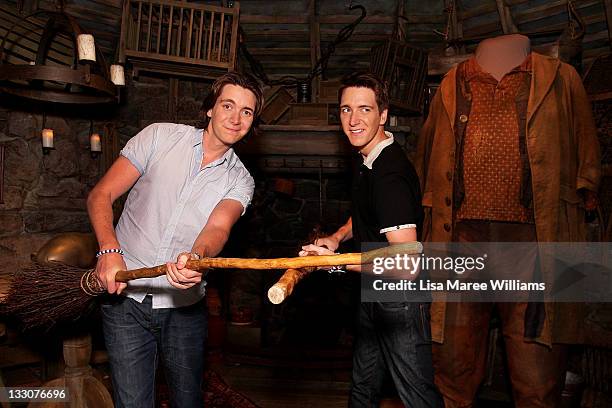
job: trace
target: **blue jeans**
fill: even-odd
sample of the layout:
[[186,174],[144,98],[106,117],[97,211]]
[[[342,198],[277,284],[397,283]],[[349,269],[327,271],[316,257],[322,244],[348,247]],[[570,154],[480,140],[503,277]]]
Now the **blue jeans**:
[[364,302],[360,304],[359,326],[353,358],[353,371],[349,406],[353,408],[378,407],[380,402],[383,383],[386,378],[391,378],[402,401],[406,407],[417,408],[442,408],[444,404],[441,396],[434,383],[429,311],[429,303],[395,302]]
[[152,408],[154,404],[156,367],[159,356],[163,365],[166,380],[169,388],[171,407],[178,408],[203,408],[202,383],[204,360],[204,347],[206,335],[206,315],[205,302],[201,301],[193,305],[179,308],[152,309],[152,298],[148,295],[143,302],[139,303],[129,298],[116,296],[102,305],[103,325],[105,341],[110,361],[115,403],[115,407],[144,408]]

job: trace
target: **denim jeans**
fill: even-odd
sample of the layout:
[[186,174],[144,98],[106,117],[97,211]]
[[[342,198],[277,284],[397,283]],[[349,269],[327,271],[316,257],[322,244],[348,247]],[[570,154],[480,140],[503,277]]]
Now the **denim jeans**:
[[363,302],[360,307],[359,328],[353,359],[353,371],[349,406],[354,408],[379,407],[384,379],[391,378],[404,405],[411,408],[443,408],[442,397],[435,386],[432,360],[429,303],[395,302]]
[[103,325],[105,341],[111,368],[115,403],[115,407],[144,408],[154,407],[155,383],[155,375],[158,357],[163,365],[166,380],[169,388],[171,406],[175,408],[203,407],[202,382],[204,359],[204,347],[206,335],[206,315],[205,302],[201,301],[191,306],[176,308],[152,309],[152,298],[148,295],[143,302],[139,303],[127,297],[115,297],[102,305]]

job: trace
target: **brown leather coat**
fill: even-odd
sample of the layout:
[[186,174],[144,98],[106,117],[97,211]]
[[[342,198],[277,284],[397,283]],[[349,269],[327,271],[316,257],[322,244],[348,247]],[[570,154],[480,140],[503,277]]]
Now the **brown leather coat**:
[[[572,67],[555,59],[532,52],[532,79],[527,111],[527,149],[532,174],[533,202],[537,239],[544,242],[567,242],[584,240],[585,233],[584,216],[580,189],[597,191],[600,178],[600,151],[590,104],[580,78]],[[456,120],[456,68],[452,68],[445,76],[431,106],[430,112],[420,135],[416,165],[421,179],[425,212],[423,240],[438,242],[450,241],[453,233],[453,183],[455,163],[454,129]],[[547,304],[545,324],[540,336],[533,340],[546,344],[554,342],[580,342],[580,329],[576,326],[570,328],[567,324],[580,323],[568,313],[575,316],[576,308],[566,304]],[[432,309],[432,334],[435,342],[444,342],[445,303],[434,302]],[[561,312],[564,319],[556,318]]]

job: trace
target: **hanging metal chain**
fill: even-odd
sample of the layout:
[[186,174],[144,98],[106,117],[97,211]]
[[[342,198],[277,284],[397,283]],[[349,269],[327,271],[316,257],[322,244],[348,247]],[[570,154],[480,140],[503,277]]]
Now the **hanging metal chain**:
[[[306,82],[310,83],[313,78],[322,74],[326,69],[330,58],[338,45],[346,41],[350,38],[358,24],[366,17],[367,13],[365,7],[358,5],[353,5],[351,1],[348,7],[349,11],[357,9],[361,10],[361,15],[354,21],[345,27],[340,31],[332,42],[328,44],[326,49],[310,71],[306,78],[302,79],[292,75],[284,76],[276,80],[271,80],[267,75],[261,63],[249,52],[245,41],[240,41],[240,49],[248,62],[254,75],[267,85],[272,86],[276,85],[289,86],[295,86],[299,83]],[[246,38],[244,31],[240,27],[241,37]]]

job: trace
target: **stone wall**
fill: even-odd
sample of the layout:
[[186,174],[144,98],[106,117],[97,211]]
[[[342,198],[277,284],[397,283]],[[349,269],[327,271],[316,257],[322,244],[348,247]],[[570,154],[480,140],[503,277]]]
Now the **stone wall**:
[[[0,104],[0,142],[5,148],[4,173],[4,203],[0,205],[0,256],[6,268],[0,266],[0,270],[9,269],[30,259],[30,254],[38,249],[44,242],[57,233],[72,231],[86,232],[91,230],[86,210],[86,196],[104,172],[100,159],[91,158],[89,152],[89,139],[90,119],[94,120],[94,130],[100,131],[105,123],[113,123],[117,130],[121,147],[147,123],[161,121],[188,121],[196,119],[203,96],[210,87],[209,83],[203,82],[180,81],[175,105],[169,104],[169,79],[141,75],[137,80],[128,80],[128,86],[122,92],[122,101],[119,106],[99,107],[66,107],[55,105],[42,106],[32,103],[25,103],[5,98]],[[40,134],[43,120],[43,108],[46,114],[46,126],[54,129],[55,150],[46,155],[42,154]]]
[[90,229],[85,207],[87,193],[97,180],[99,172],[99,160],[92,159],[88,153],[90,120],[58,116],[51,114],[46,117],[46,126],[54,129],[55,149],[48,155],[42,155],[40,133],[43,121],[41,112],[32,112],[2,108],[0,112],[0,143],[5,147],[4,174],[4,203],[0,205],[0,250],[5,264],[5,255],[16,262],[25,261],[45,241],[53,234],[66,231],[86,231]]

